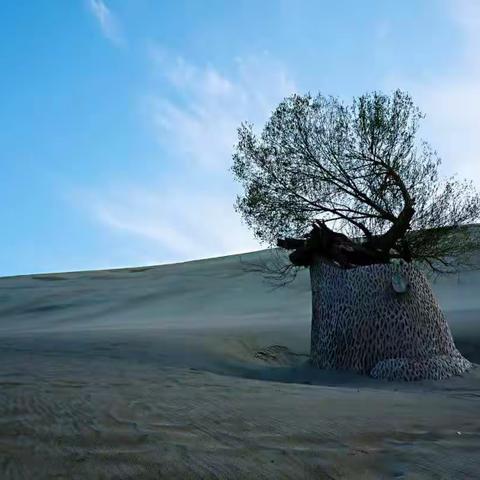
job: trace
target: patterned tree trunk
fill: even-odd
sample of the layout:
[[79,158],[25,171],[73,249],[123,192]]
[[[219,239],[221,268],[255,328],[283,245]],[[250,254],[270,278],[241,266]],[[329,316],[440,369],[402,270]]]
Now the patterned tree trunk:
[[456,349],[449,327],[424,274],[410,264],[379,264],[344,270],[317,258],[310,268],[312,298],[311,363],[319,368],[351,370],[378,378],[393,380],[441,379],[464,372],[473,366]]

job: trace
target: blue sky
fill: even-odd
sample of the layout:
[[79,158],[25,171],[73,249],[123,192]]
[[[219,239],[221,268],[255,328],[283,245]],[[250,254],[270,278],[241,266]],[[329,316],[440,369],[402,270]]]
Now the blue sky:
[[346,99],[373,89],[388,91],[398,87],[408,90],[427,115],[422,132],[444,159],[443,171],[470,177],[479,183],[480,67],[480,2],[473,0],[331,2],[316,0],[204,0],[70,0],[26,1],[4,0],[0,8],[0,165],[1,169],[0,208],[3,230],[0,240],[0,275],[115,267],[172,262],[253,250],[259,247],[231,207],[237,190],[228,171],[236,127],[245,119],[261,126],[274,106],[287,94],[310,91],[336,95]]

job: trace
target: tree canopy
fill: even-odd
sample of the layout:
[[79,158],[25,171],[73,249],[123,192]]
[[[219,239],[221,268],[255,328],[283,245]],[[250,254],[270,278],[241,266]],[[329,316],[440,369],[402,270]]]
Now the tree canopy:
[[388,261],[393,258],[426,261],[433,269],[446,270],[479,245],[477,237],[471,235],[464,227],[478,220],[480,213],[480,196],[470,181],[460,181],[455,177],[441,178],[439,172],[440,158],[428,143],[417,138],[419,125],[424,116],[407,93],[397,90],[390,95],[374,92],[363,95],[346,104],[334,97],[293,94],[278,105],[260,134],[256,134],[252,124],[242,124],[238,131],[238,141],[233,157],[232,173],[244,188],[244,194],[237,196],[236,208],[259,240],[296,251],[289,257],[295,265],[308,265],[314,253],[325,254],[344,267]]

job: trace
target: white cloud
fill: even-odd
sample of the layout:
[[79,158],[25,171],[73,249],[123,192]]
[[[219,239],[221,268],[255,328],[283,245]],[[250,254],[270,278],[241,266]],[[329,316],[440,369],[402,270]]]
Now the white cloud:
[[91,193],[83,196],[83,201],[89,197],[87,202],[96,220],[118,234],[147,244],[151,250],[150,257],[155,258],[162,257],[177,261],[244,252],[257,249],[259,245],[241,223],[232,208],[232,198],[227,194],[211,194],[191,192],[178,187],[164,190],[147,189],[137,186],[114,189],[107,194]]
[[104,36],[110,41],[116,45],[120,45],[124,43],[124,38],[119,23],[114,15],[104,2],[103,0],[88,0],[88,3],[90,10],[98,22]]
[[480,123],[480,79],[464,77],[434,85],[420,86],[416,87],[416,93],[422,105],[424,111],[428,113],[426,128],[427,134],[443,159],[445,171],[449,174],[457,173],[461,176],[474,179],[480,187],[480,138],[478,134]]
[[161,144],[168,153],[164,162],[175,171],[158,183],[147,180],[144,184],[120,185],[82,194],[83,203],[87,204],[94,218],[110,231],[143,244],[148,243],[152,258],[158,258],[164,251],[166,259],[177,261],[251,251],[261,247],[233,209],[236,190],[228,170],[238,127],[244,120],[263,123],[279,101],[295,89],[284,68],[265,55],[260,58],[237,59],[233,75],[228,76],[211,66],[200,68],[179,58],[170,63],[166,58],[155,55],[156,68],[161,69],[163,79],[173,94],[169,98],[153,93],[145,98],[144,106]]
[[480,125],[480,57],[478,53],[480,49],[480,2],[469,0],[455,0],[450,3],[450,16],[460,30],[463,41],[462,47],[458,52],[456,60],[447,75],[438,75],[424,81],[409,78],[393,77],[388,80],[389,87],[394,88],[398,86],[411,92],[415,100],[427,115],[424,125],[424,135],[438,151],[443,160],[443,171],[448,174],[458,173],[462,177],[472,178],[480,188],[480,137],[478,133]]
[[182,97],[182,101],[173,101],[163,96],[153,95],[148,100],[159,139],[173,153],[206,168],[224,168],[231,158],[232,148],[236,140],[236,130],[242,121],[263,122],[267,116],[281,99],[295,91],[295,86],[282,65],[275,62],[266,54],[259,57],[247,59],[236,58],[236,70],[234,78],[229,78],[212,67],[199,68],[189,64],[183,58],[178,58],[172,63],[167,62],[164,55],[155,54],[156,65],[164,74],[167,81],[175,88]]

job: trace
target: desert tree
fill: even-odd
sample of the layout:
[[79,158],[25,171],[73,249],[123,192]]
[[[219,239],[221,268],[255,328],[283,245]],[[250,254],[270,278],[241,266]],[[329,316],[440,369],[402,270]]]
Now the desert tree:
[[[417,138],[420,123],[424,116],[407,93],[397,90],[390,95],[374,92],[353,99],[352,104],[346,104],[334,97],[303,95],[293,95],[283,100],[274,111],[261,132],[257,135],[252,124],[242,124],[238,131],[238,140],[233,157],[232,172],[245,191],[237,197],[236,208],[260,242],[294,251],[289,255],[292,267],[309,266],[315,255],[324,256],[343,268],[389,262],[393,259],[422,262],[435,271],[451,272],[468,263],[469,256],[480,244],[480,240],[469,226],[480,217],[480,198],[472,182],[451,177],[442,178],[439,174],[440,157],[427,143]],[[290,269],[278,270],[281,276]]]

